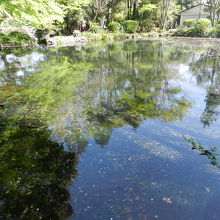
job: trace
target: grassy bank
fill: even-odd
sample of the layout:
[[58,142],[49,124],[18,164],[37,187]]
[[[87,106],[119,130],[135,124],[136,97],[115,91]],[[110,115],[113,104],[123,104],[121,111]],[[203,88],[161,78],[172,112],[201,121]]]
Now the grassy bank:
[[[220,43],[220,38],[215,38],[193,37],[187,37],[189,36],[180,37],[174,36],[175,30],[170,30],[168,31],[156,31],[136,33],[125,33],[117,32],[119,33],[104,32],[100,33],[86,32],[81,33],[81,36],[74,37],[73,35],[67,36],[58,36],[47,38],[46,42],[48,46],[54,46],[52,47],[61,46],[71,46],[84,43],[91,42],[101,41],[120,40],[132,39],[137,40],[148,39],[152,40],[153,39],[184,39],[190,43],[189,39],[195,40],[196,42],[201,41],[210,42],[210,41]],[[21,47],[30,47],[39,45],[28,35],[23,33],[13,31],[15,32],[0,34],[0,48]]]
[[93,41],[108,40],[115,40],[132,39],[143,39],[151,37],[159,38],[160,37],[166,37],[170,36],[170,33],[168,32],[151,32],[145,33],[147,32],[139,33],[135,33],[131,34],[127,33],[96,33],[86,32],[82,34],[82,36],[89,39]]

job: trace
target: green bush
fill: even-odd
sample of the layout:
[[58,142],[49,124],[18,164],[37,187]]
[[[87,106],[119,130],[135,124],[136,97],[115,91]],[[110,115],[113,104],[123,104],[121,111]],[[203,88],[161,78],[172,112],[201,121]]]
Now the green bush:
[[188,34],[188,28],[181,28],[177,29],[177,30],[173,32],[173,36],[187,36]]
[[20,32],[14,31],[13,32],[2,34],[0,34],[0,44],[8,46],[18,46],[26,44],[30,44],[33,43],[33,39],[28,35]]
[[37,37],[39,45],[40,44],[43,43],[41,44],[46,44],[46,36],[49,35],[49,30],[47,29],[37,29],[35,32],[35,36]]
[[10,41],[10,37],[9,39],[8,35],[1,33],[0,36],[0,46],[1,44],[4,45],[9,45]]
[[101,39],[105,41],[108,40],[110,40],[110,38],[109,34],[102,34]]
[[173,36],[177,36],[190,37],[196,37],[197,35],[197,33],[194,27],[186,28],[186,27],[184,28],[180,28],[173,33]]
[[131,20],[127,20],[123,23],[124,31],[127,33],[135,33],[138,29],[139,24],[138,21]]
[[197,32],[197,36],[205,36],[206,34],[206,33],[211,25],[211,21],[208,19],[202,18],[204,19],[200,19],[196,22],[195,27],[195,31]]
[[195,25],[197,21],[192,19],[188,19],[184,21],[183,24],[184,27],[191,27]]
[[209,37],[220,38],[220,24],[217,24],[216,27],[212,28],[209,29],[208,35]]
[[213,38],[217,37],[217,29],[215,26],[214,28],[210,28],[207,33],[208,38],[209,37],[213,37]]
[[120,23],[116,22],[110,22],[108,25],[108,29],[112,32],[116,33],[119,32],[119,31],[121,27]]
[[216,27],[216,37],[220,38],[220,24],[217,24]]
[[145,19],[145,21],[144,19],[141,25],[141,29],[144,31],[149,32],[153,30],[155,28],[155,24],[154,24],[153,20],[149,19]]
[[197,29],[194,27],[190,27],[188,28],[187,28],[185,32],[185,36],[190,37],[198,37],[199,35]]
[[196,37],[205,37],[211,35],[209,34],[213,35],[214,34],[210,32],[211,21],[207,19],[201,19],[197,21],[196,21],[195,25],[191,27],[186,27],[180,28],[172,34],[175,36],[179,36]]
[[97,23],[93,22],[89,22],[89,31],[90,31],[94,33],[103,33],[104,31],[104,29]]

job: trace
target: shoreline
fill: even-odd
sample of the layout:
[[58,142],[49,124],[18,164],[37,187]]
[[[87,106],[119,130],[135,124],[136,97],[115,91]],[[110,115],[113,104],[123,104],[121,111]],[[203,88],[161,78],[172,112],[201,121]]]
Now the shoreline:
[[[182,40],[184,42],[191,41],[208,44],[209,43],[220,44],[220,38],[215,38],[193,37],[188,37],[170,36],[166,34],[163,34],[157,33],[157,37],[156,35],[152,36],[152,34],[156,34],[154,33],[125,34],[117,33],[107,33],[99,34],[87,32],[86,32],[81,35],[76,37],[72,36],[60,36],[50,37],[46,39],[47,44],[46,47],[62,47],[79,45],[87,43],[106,41],[127,40],[172,40],[172,39],[180,41]],[[34,43],[30,43],[32,44],[14,45],[4,45],[0,44],[0,50],[18,48],[33,48],[41,45],[42,44]]]

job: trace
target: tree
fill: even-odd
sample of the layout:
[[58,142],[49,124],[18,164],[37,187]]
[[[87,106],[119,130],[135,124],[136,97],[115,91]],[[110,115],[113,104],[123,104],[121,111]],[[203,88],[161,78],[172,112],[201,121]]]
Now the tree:
[[210,16],[213,28],[216,24],[217,18],[219,17],[220,9],[220,0],[209,0],[210,8]]
[[169,22],[173,22],[175,17],[176,15],[177,17],[178,11],[178,7],[176,7],[176,2],[173,0],[162,0],[160,3],[160,26],[162,30],[166,29],[169,23]]
[[64,12],[64,17],[65,27],[68,32],[71,33],[73,32],[74,28],[79,29],[81,28],[81,22],[85,19],[90,19],[91,15],[91,11],[90,9],[92,4],[92,0],[58,0],[58,2],[62,7]]
[[36,27],[40,28],[44,27],[48,27],[48,25],[53,25],[55,21],[60,22],[64,21],[63,20],[63,11],[58,3],[53,0],[43,0],[45,1],[37,0],[16,0],[12,1],[8,0],[3,0],[5,1],[0,1],[0,21],[2,22],[6,21],[7,18],[12,19],[19,23],[20,24],[27,24]]
[[97,19],[97,17],[101,16],[104,11],[107,7],[108,5],[112,0],[93,0],[94,13],[95,15],[93,20],[96,21]]
[[147,3],[145,3],[141,5],[139,9],[139,17],[141,30],[151,31],[155,25],[156,24],[158,23],[158,19],[157,12],[158,9],[157,4]]

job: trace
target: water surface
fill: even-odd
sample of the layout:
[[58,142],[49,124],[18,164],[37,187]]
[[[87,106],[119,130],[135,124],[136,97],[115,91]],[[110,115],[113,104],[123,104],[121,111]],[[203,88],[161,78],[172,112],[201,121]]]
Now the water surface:
[[212,146],[219,147],[220,107],[220,58],[209,55],[213,48],[208,45],[197,48],[190,45],[183,45],[167,41],[121,41],[106,43],[90,44],[81,46],[52,49],[15,50],[1,51],[0,68],[0,123],[1,134],[0,138],[1,148],[0,158],[1,190],[1,217],[11,219],[41,219],[106,220],[146,220],[150,219],[173,220],[199,220],[220,219],[219,203],[220,199],[220,173],[218,167],[209,165],[209,159],[192,150],[189,144],[184,140],[183,135],[192,137],[208,149]]

